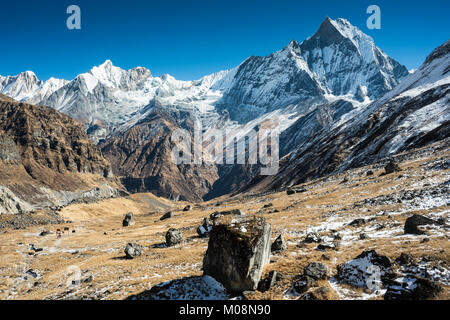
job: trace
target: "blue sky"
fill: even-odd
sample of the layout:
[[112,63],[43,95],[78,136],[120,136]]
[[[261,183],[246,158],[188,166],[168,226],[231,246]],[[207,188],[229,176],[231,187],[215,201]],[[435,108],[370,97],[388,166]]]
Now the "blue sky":
[[[308,0],[266,0],[122,0],[38,0],[18,1],[0,0],[1,37],[0,60],[0,75],[14,75],[26,70],[33,70],[39,78],[45,80],[52,76],[71,79],[110,58],[114,64],[123,68],[142,66],[149,68],[155,76],[168,73],[179,79],[188,80],[197,79],[207,74],[234,67],[251,55],[267,55],[284,47],[294,38],[300,42],[314,33],[327,15],[333,18],[343,17],[374,38],[377,45],[388,54],[411,69],[419,66],[433,49],[449,39],[450,22],[450,1],[444,0],[409,1],[397,0]],[[67,30],[66,25],[66,8],[72,4],[80,5],[82,14],[82,30]],[[366,7],[375,3],[381,8],[382,30],[369,30],[366,26]]]

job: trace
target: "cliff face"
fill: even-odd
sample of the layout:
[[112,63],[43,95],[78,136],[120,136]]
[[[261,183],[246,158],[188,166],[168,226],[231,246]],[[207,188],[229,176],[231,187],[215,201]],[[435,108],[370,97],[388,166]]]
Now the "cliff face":
[[0,213],[17,213],[49,206],[59,206],[86,196],[86,191],[92,195],[92,190],[96,190],[97,195],[111,196],[117,193],[117,184],[112,181],[112,172],[110,163],[104,158],[97,146],[88,139],[83,127],[79,123],[67,116],[47,107],[35,106],[0,97],[0,180],[1,194],[5,195],[0,202]]

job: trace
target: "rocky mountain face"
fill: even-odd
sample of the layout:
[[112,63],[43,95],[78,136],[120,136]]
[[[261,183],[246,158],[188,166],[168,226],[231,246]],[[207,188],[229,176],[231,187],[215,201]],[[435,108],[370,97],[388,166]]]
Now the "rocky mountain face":
[[83,127],[71,118],[48,107],[35,106],[6,99],[0,97],[0,213],[21,213],[45,207],[51,207],[63,205],[81,198],[94,198],[104,196],[110,197],[117,194],[117,186],[115,182],[107,179],[112,177],[111,165],[103,156],[97,146],[88,139]]
[[[212,185],[218,178],[216,165],[212,164],[176,164],[172,159],[172,151],[174,144],[171,138],[173,131],[181,127],[169,113],[159,110],[155,110],[124,132],[118,132],[100,144],[105,155],[111,162],[116,174],[122,178],[122,182],[127,189],[132,192],[149,192],[176,200],[199,201],[211,189]],[[188,121],[183,127],[192,133],[193,127]]]
[[305,142],[293,152],[286,156],[285,163],[276,176],[266,178],[256,184],[260,187],[272,189],[298,184],[309,179],[373,163],[401,152],[426,145],[433,142],[443,140],[449,147],[450,93],[450,40],[433,51],[419,69],[404,80],[399,85],[363,110],[347,120],[335,122],[329,130],[321,130]]

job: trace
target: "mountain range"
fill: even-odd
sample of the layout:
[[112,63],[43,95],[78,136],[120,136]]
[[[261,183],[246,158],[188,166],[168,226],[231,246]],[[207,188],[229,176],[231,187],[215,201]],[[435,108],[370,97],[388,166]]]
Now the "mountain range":
[[[291,185],[310,178],[370,162],[434,140],[448,137],[448,42],[435,50],[420,69],[410,74],[407,69],[376,46],[373,39],[346,20],[325,18],[315,34],[300,43],[294,40],[280,50],[266,57],[252,56],[233,69],[219,72],[194,81],[180,81],[169,75],[154,77],[148,69],[141,67],[125,70],[115,66],[109,60],[70,81],[52,78],[44,82],[28,71],[13,77],[0,77],[0,92],[22,103],[48,106],[81,122],[89,138],[98,145],[102,154],[111,164],[113,174],[119,177],[123,185],[131,192],[149,191],[168,198],[195,201],[249,188],[278,188]],[[170,159],[173,142],[169,139],[173,131],[180,128],[193,132],[195,122],[200,121],[204,130],[214,128],[228,130],[231,141],[240,141],[251,130],[256,128],[269,119],[279,123],[281,168],[277,175],[263,178],[253,166],[244,165],[196,164],[175,165]]]

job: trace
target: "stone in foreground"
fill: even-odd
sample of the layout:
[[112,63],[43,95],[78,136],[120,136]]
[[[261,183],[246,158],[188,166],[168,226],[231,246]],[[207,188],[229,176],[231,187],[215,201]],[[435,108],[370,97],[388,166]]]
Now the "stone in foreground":
[[240,293],[244,291],[253,291],[257,289],[262,273],[264,267],[269,261],[271,245],[270,241],[271,227],[262,217],[244,218],[223,217],[217,221],[210,233],[210,239],[208,244],[208,248],[203,261],[203,267],[204,275],[211,276],[221,283],[231,292],[236,293]]

